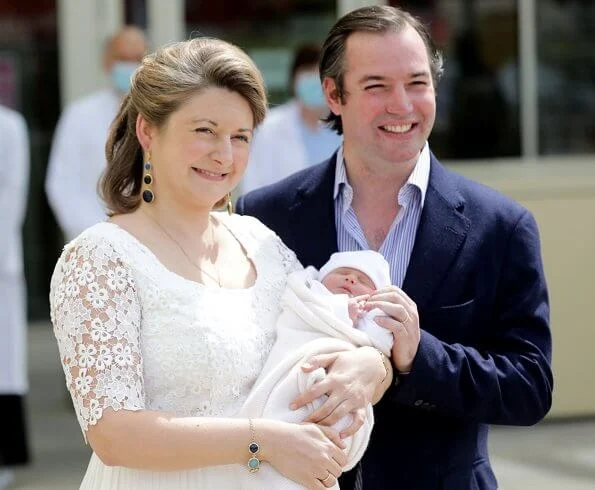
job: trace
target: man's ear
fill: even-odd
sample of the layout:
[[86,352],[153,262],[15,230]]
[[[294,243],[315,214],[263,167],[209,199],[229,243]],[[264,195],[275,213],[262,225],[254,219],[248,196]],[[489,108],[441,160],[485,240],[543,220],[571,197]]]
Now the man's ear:
[[144,151],[146,152],[150,151],[154,136],[154,129],[143,116],[139,113],[137,117],[136,124],[136,134],[139,142]]
[[329,108],[333,114],[339,116],[341,113],[341,98],[337,87],[334,80],[329,77],[324,77],[322,85],[323,91]]

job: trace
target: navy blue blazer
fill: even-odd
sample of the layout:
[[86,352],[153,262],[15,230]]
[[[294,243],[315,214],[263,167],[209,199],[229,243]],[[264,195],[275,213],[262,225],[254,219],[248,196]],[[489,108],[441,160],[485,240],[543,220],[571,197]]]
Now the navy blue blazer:
[[[444,168],[432,154],[429,184],[414,247],[402,289],[417,303],[422,331],[420,345],[410,374],[395,382],[374,409],[375,425],[369,446],[359,467],[341,478],[341,489],[457,490],[496,489],[497,483],[488,458],[487,439],[489,424],[530,425],[539,422],[550,409],[552,397],[551,346],[548,296],[542,263],[537,225],[530,212],[507,197]],[[276,232],[305,265],[320,267],[337,248],[333,198],[335,160],[334,156],[324,163],[297,173],[280,182],[252,192],[238,200],[237,212],[257,217]]]

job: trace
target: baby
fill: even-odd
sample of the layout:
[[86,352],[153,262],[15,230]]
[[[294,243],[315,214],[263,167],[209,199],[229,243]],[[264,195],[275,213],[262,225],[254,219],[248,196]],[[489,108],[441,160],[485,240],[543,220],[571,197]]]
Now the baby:
[[[277,338],[264,367],[241,411],[240,416],[269,418],[291,422],[300,423],[325,402],[326,395],[297,410],[290,410],[289,405],[296,397],[326,376],[325,370],[321,368],[306,374],[300,367],[314,355],[350,350],[362,346],[374,346],[389,357],[392,348],[393,338],[391,332],[376,323],[373,318],[385,315],[379,308],[366,313],[362,308],[369,294],[391,283],[389,265],[381,254],[367,250],[363,251],[335,253],[319,271],[312,267],[292,273],[289,277],[281,302],[282,310],[277,322]],[[243,478],[243,488],[251,489],[273,488],[283,490],[296,490],[302,487],[287,479],[268,465],[262,464],[258,474],[251,474],[249,478]],[[361,458],[369,440],[373,424],[373,414],[371,405],[366,408],[366,418],[362,427],[356,434],[344,440],[348,459],[344,471],[351,469]],[[335,430],[340,431],[352,424],[352,417],[348,414],[334,425]]]

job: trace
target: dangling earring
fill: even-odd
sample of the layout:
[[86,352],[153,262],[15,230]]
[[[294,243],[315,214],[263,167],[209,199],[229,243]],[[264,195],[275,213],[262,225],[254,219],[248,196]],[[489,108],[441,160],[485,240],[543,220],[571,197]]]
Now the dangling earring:
[[151,155],[148,151],[146,155],[146,160],[143,166],[143,186],[145,190],[142,192],[142,196],[143,200],[147,203],[151,203],[154,199],[154,194],[152,190],[152,185],[153,181],[152,172]]
[[227,198],[226,208],[229,215],[232,215],[233,211],[233,207],[231,197],[231,193],[228,193]]

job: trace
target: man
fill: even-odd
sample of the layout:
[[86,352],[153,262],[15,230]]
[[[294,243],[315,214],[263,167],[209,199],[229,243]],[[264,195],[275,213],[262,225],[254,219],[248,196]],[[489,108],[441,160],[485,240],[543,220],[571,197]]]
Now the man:
[[[296,96],[292,100],[271,110],[257,132],[251,145],[250,160],[241,185],[244,193],[278,181],[298,171],[313,165],[329,157],[341,143],[341,137],[321,122],[328,110],[325,97],[322,90],[318,68],[321,49],[317,44],[304,44],[296,50],[290,73],[290,91]],[[278,155],[284,155],[281,165],[278,159]]]
[[0,411],[4,420],[0,442],[0,489],[9,488],[14,478],[13,467],[27,464],[29,460],[25,407],[25,398],[28,391],[26,297],[22,247],[22,228],[26,213],[30,164],[29,159],[29,137],[26,122],[20,114],[10,109],[0,106],[0,221],[3,225],[0,240]]
[[86,228],[104,219],[106,215],[104,206],[97,195],[97,182],[105,167],[105,145],[109,126],[115,117],[122,99],[128,91],[131,77],[148,48],[147,41],[142,30],[132,26],[126,26],[107,41],[104,54],[104,70],[110,79],[111,87],[97,92],[74,102],[66,108],[58,123],[54,137],[49,163],[46,182],[46,191],[49,202],[67,241],[71,240]]
[[434,489],[457,490],[498,488],[487,454],[488,424],[531,425],[542,419],[551,406],[552,383],[548,296],[543,271],[537,227],[532,215],[520,205],[494,191],[445,169],[429,150],[427,141],[435,119],[435,86],[442,70],[442,61],[423,26],[408,13],[393,7],[366,7],[347,14],[336,23],[325,41],[320,67],[324,90],[331,112],[329,123],[345,136],[343,148],[328,161],[239,199],[238,212],[255,215],[278,233],[304,264],[320,267],[333,251],[371,248],[380,251],[391,264],[392,287],[376,296],[370,307],[380,306],[397,321],[380,317],[377,322],[394,332],[393,362],[394,383],[374,409],[376,425],[358,475],[344,474],[340,488],[417,490]]

